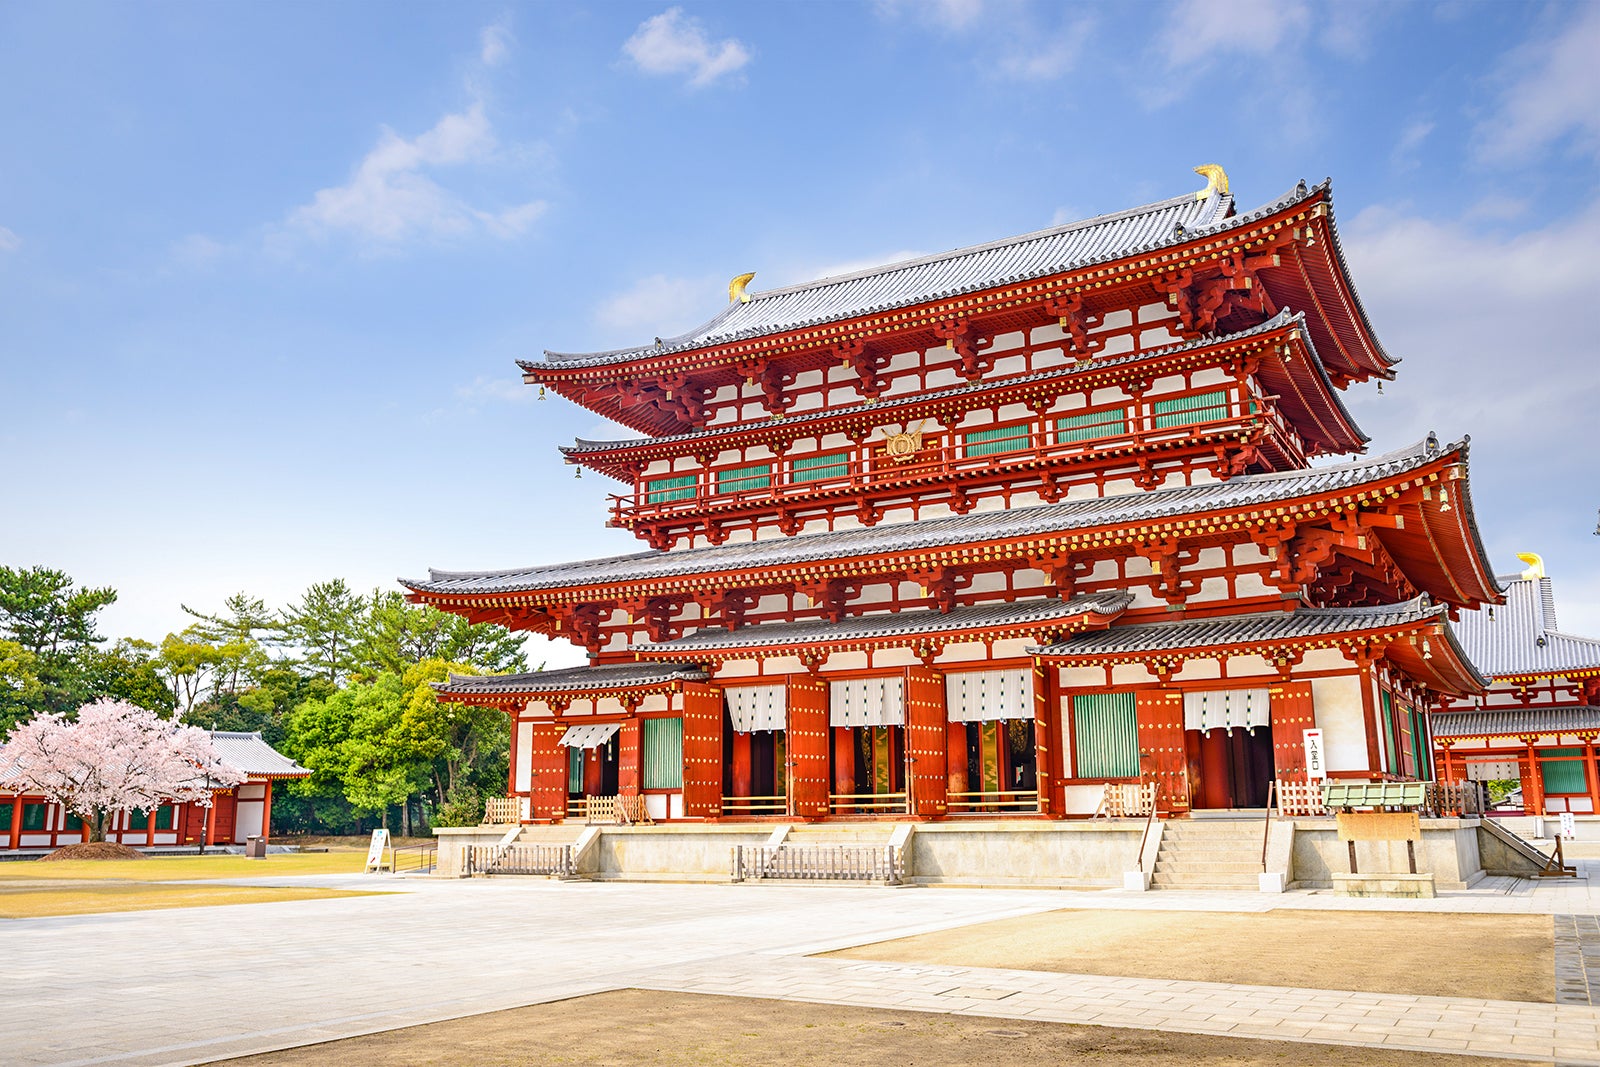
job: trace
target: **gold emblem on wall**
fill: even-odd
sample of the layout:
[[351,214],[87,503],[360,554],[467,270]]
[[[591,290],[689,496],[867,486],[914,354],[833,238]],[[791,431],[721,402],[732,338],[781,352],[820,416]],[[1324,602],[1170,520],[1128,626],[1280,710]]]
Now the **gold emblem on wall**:
[[880,450],[880,454],[898,463],[907,463],[913,461],[922,448],[923,430],[928,420],[924,419],[915,429],[891,433],[885,427],[881,430],[885,434],[883,446]]

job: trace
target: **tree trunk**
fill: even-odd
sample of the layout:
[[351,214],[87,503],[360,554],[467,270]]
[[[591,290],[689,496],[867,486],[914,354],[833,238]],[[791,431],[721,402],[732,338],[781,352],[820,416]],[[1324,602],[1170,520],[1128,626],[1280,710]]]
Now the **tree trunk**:
[[90,838],[91,842],[101,842],[105,841],[106,825],[108,814],[105,809],[96,809],[90,822],[91,826],[91,833]]
[[411,810],[409,797],[401,803],[401,836],[407,838],[411,837]]

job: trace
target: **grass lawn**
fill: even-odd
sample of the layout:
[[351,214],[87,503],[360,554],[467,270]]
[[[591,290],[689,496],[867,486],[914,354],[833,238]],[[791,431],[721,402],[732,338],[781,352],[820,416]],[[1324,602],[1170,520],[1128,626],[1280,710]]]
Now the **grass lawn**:
[[174,908],[314,899],[358,895],[349,891],[312,887],[267,887],[189,884],[200,880],[360,873],[364,868],[365,848],[334,846],[328,852],[273,854],[258,860],[223,854],[200,856],[156,856],[141,860],[11,861],[0,864],[0,920]]

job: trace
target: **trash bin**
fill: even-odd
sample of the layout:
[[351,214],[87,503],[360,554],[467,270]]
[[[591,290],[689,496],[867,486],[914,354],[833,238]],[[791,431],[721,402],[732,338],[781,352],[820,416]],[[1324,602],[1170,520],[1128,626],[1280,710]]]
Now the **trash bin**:
[[255,835],[247,836],[245,851],[245,857],[251,859],[265,859],[267,852],[267,844],[264,837]]

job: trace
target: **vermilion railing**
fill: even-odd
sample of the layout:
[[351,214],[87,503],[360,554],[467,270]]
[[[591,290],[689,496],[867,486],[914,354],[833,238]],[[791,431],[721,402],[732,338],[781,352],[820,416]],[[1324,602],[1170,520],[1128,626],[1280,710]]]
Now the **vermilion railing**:
[[[872,449],[852,453],[843,463],[846,471],[833,477],[795,481],[787,460],[772,460],[773,473],[769,485],[730,492],[716,492],[714,472],[698,471],[694,485],[650,491],[643,478],[632,494],[613,494],[612,522],[625,526],[639,520],[660,521],[680,515],[697,519],[710,511],[731,511],[778,504],[795,499],[849,494],[871,488],[928,485],[953,481],[974,485],[982,484],[984,474],[1010,478],[1018,466],[1045,467],[1121,445],[1149,446],[1261,428],[1275,434],[1281,443],[1297,441],[1293,429],[1269,397],[1231,397],[1222,416],[1178,424],[1156,425],[1181,413],[1156,413],[1151,404],[1127,406],[1125,418],[1107,420],[1108,432],[1095,436],[1077,436],[1086,426],[1067,431],[1074,439],[1059,441],[1056,420],[1069,413],[1055,413],[1029,423],[1026,441],[1010,449],[968,455],[959,430],[938,434],[927,454],[909,462],[898,462]],[[669,493],[683,495],[677,499],[661,499]]]

